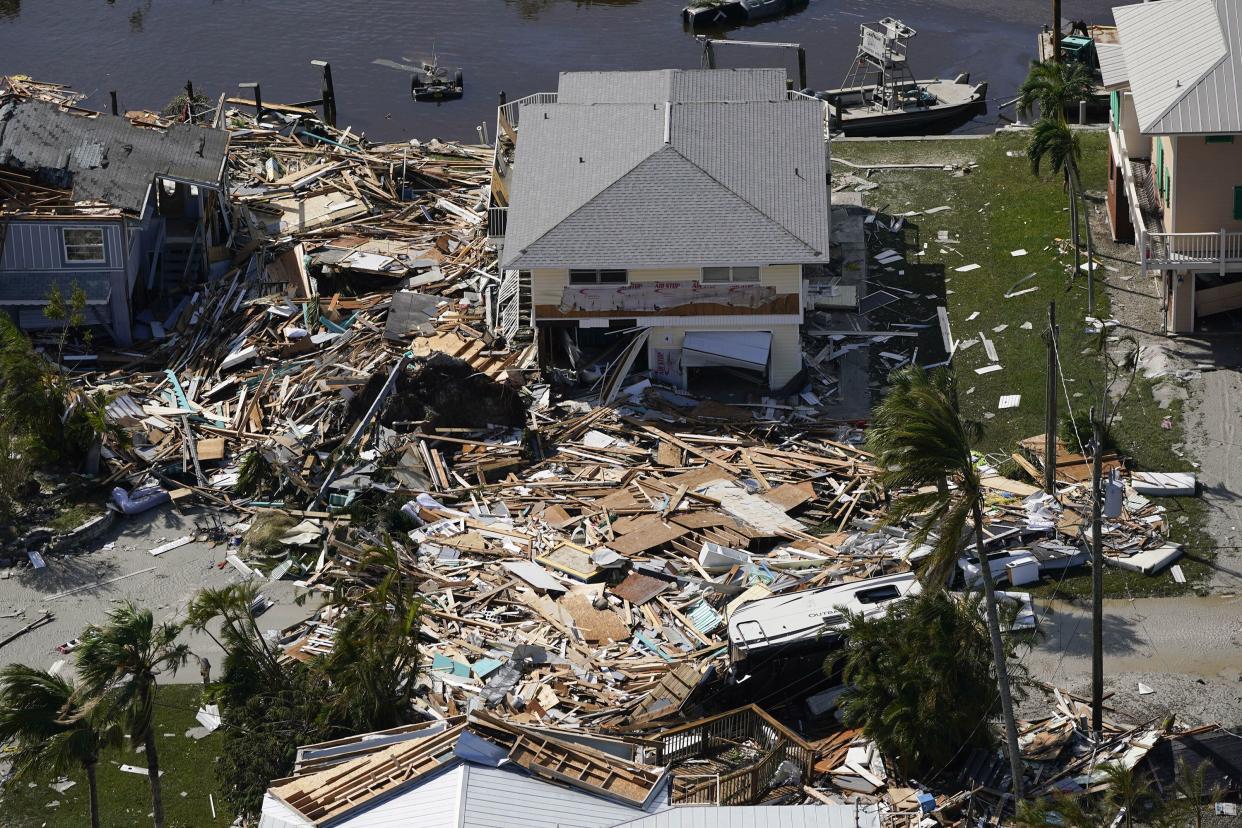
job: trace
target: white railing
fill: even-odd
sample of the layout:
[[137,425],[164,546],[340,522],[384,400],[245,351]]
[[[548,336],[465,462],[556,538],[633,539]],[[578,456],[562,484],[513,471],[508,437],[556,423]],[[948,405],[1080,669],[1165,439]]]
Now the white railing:
[[787,94],[788,100],[798,100],[802,99],[815,101],[823,103],[820,99],[796,90],[787,90]]
[[1242,265],[1242,232],[1230,232],[1223,229],[1216,232],[1184,233],[1150,233],[1141,230],[1139,248],[1144,269],[1177,268],[1209,269],[1217,267],[1222,275],[1230,268]]
[[558,99],[558,92],[543,92],[534,94],[508,102],[498,107],[498,127],[502,120],[512,128],[516,129],[519,123],[521,106],[532,104],[543,104],[556,103]]
[[[1116,163],[1120,164],[1122,171],[1122,184],[1129,207],[1132,226],[1138,234],[1142,235],[1145,225],[1141,204],[1130,166],[1130,158],[1123,131],[1109,129],[1109,135]],[[1140,257],[1143,249],[1140,244]]]

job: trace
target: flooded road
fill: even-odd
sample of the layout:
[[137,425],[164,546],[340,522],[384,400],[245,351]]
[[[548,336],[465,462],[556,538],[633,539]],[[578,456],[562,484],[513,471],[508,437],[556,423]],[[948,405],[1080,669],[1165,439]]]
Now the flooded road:
[[[403,137],[477,139],[476,126],[485,122],[493,129],[497,93],[503,89],[512,98],[556,88],[557,73],[564,70],[640,69],[699,66],[702,48],[680,22],[680,0],[241,0],[0,0],[0,73],[24,73],[92,93],[86,105],[106,110],[109,90],[118,90],[122,108],[160,108],[189,81],[213,99],[221,93],[238,94],[237,82],[259,81],[265,101],[294,102],[319,96],[319,74],[308,62],[316,58],[332,62],[340,122],[379,140]],[[995,103],[1012,99],[1033,53],[1035,34],[1050,15],[1050,4],[1035,0],[1001,3],[978,0],[813,0],[795,14],[727,32],[731,39],[798,42],[807,48],[809,85],[820,89],[839,85],[855,55],[859,24],[891,14],[920,31],[911,49],[911,65],[918,77],[950,77],[969,70],[974,80],[989,80],[992,106],[961,130],[983,131],[999,123]],[[415,64],[435,51],[442,65],[463,67],[467,92],[463,100],[441,104],[414,104],[409,97],[410,74],[392,64]],[[720,65],[794,65],[779,52],[739,48],[721,52]],[[1065,2],[1064,16],[1098,21],[1111,20],[1108,1]]]

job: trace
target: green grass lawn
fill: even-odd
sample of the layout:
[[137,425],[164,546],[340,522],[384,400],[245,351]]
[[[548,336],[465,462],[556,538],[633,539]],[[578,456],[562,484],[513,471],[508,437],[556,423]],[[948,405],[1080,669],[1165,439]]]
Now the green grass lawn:
[[[215,758],[220,751],[222,738],[219,731],[198,741],[185,735],[187,730],[200,726],[194,717],[199,705],[200,688],[194,685],[168,685],[158,689],[156,726],[167,826],[228,826],[233,820],[223,803],[215,776]],[[11,780],[0,789],[0,823],[7,828],[80,828],[89,824],[88,795],[84,773],[77,771],[67,777],[77,783],[61,794],[49,787],[54,779]],[[146,766],[144,754],[126,749],[106,752],[98,766],[101,818],[103,826],[150,825],[150,791],[147,776],[120,771],[119,765]],[[212,819],[208,794],[213,794],[217,817]]]
[[[1073,255],[1065,251],[1070,234],[1067,199],[1059,176],[1033,177],[1025,153],[1026,133],[1012,133],[971,140],[838,142],[832,156],[858,164],[946,164],[970,167],[965,175],[941,169],[875,170],[869,178],[881,187],[866,193],[866,205],[897,215],[947,206],[948,210],[908,217],[903,236],[907,257],[902,274],[875,269],[874,280],[924,294],[943,292],[953,338],[961,340],[988,338],[994,343],[1002,370],[980,376],[975,369],[991,364],[981,340],[954,355],[965,415],[984,423],[986,430],[980,449],[999,461],[1018,449],[1019,440],[1045,432],[1046,347],[1043,338],[1049,302],[1055,300],[1064,383],[1060,390],[1057,407],[1084,413],[1101,397],[1107,377],[1098,335],[1089,334],[1084,323],[1088,307],[1085,271],[1069,286]],[[1141,377],[1125,403],[1113,430],[1121,450],[1141,468],[1169,471],[1192,470],[1188,461],[1171,451],[1182,439],[1180,409],[1160,410]],[[1204,503],[1196,498],[1162,500],[1169,509],[1173,538],[1186,544],[1191,554],[1181,562],[1191,584],[1177,585],[1167,570],[1153,577],[1108,568],[1105,588],[1114,596],[1182,593],[1207,577],[1210,568],[1194,551],[1211,546],[1202,534]],[[1106,188],[1107,136],[1102,132],[1082,133],[1082,176],[1088,192]],[[1062,584],[1042,587],[1066,597],[1090,593],[1090,574],[1072,573]],[[1097,286],[1095,316],[1107,319],[1109,304],[1107,291]],[[1022,395],[1018,408],[998,410],[1001,395]],[[1174,429],[1162,429],[1159,422],[1172,413]],[[946,231],[955,244],[938,243],[938,231]],[[1017,290],[1038,289],[1005,298],[1024,277]],[[836,174],[861,171],[836,165]],[[959,273],[956,268],[973,264],[979,268]],[[1062,436],[1073,446],[1077,441],[1072,434]]]

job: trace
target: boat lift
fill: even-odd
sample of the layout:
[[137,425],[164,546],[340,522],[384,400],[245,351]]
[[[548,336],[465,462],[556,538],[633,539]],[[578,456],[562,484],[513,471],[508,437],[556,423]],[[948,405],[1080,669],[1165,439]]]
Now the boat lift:
[[702,67],[708,69],[717,69],[715,50],[717,46],[726,45],[730,46],[763,47],[791,50],[796,50],[798,66],[798,82],[797,91],[807,89],[806,55],[804,47],[797,43],[787,43],[720,39],[710,38],[704,35],[696,35],[696,39],[703,43],[703,54]]

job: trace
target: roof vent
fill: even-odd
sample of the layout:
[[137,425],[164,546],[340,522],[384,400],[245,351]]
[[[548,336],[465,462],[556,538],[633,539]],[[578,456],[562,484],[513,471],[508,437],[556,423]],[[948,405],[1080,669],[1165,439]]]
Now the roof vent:
[[664,122],[664,133],[663,142],[668,145],[671,141],[671,101],[665,101]]

